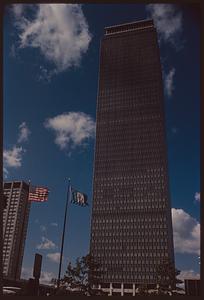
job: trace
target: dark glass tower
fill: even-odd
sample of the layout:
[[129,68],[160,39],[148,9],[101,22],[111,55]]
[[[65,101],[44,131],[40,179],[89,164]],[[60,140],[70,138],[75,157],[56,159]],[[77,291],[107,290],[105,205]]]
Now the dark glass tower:
[[101,42],[101,49],[99,79],[97,113],[97,119],[93,192],[93,199],[90,253],[100,262],[102,272],[101,283],[145,284],[155,284],[158,265],[166,258],[171,260],[174,265],[174,257],[171,212],[168,178],[167,157],[167,148],[165,132],[164,100],[160,57],[156,30],[152,20],[137,22],[114,26],[105,28],[105,34]]

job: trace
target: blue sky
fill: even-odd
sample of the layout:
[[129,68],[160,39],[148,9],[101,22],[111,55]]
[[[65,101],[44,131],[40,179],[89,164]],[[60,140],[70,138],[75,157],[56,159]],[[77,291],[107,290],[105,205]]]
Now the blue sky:
[[46,186],[50,189],[49,200],[45,203],[32,203],[24,256],[22,277],[31,276],[35,252],[43,254],[42,281],[47,283],[51,277],[57,277],[60,246],[60,237],[62,229],[68,177],[70,177],[73,186],[88,195],[90,205],[84,208],[73,205],[69,207],[62,275],[69,260],[74,261],[79,256],[86,255],[89,250],[94,148],[100,40],[103,35],[104,27],[153,17],[157,29],[163,73],[169,172],[173,222],[176,267],[181,270],[183,277],[199,276],[200,202],[200,168],[199,135],[200,121],[199,117],[200,95],[200,29],[196,10],[189,6],[176,6],[169,4],[148,5],[138,4],[131,5],[121,4],[52,5],[48,4],[34,5],[17,5],[6,8],[4,20],[4,180],[31,180],[32,184]]

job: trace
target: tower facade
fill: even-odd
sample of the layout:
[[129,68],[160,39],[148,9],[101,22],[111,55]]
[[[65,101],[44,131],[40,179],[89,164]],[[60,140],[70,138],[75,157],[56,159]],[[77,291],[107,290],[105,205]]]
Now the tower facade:
[[3,216],[3,273],[4,277],[11,279],[20,279],[21,270],[25,243],[28,223],[30,208],[30,201],[28,201],[29,189],[29,185],[22,181],[16,181],[12,182],[4,182],[3,188],[6,199],[6,205],[4,209]]
[[101,265],[101,274],[100,281],[102,285],[132,284],[136,287],[141,284],[156,285],[158,268],[164,259],[169,259],[174,265],[174,258],[171,211],[169,191],[167,157],[167,147],[165,133],[165,122],[163,88],[159,49],[157,39],[157,34],[152,20],[139,21],[105,28],[105,33],[101,43],[97,112],[94,174],[93,187],[93,198],[90,252]]

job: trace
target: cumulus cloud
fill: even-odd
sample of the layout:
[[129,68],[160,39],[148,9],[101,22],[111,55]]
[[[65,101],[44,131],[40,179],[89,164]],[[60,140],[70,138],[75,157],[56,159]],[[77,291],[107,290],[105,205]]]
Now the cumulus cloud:
[[49,285],[53,284],[51,282],[52,279],[56,277],[56,276],[53,272],[49,272],[43,271],[42,273],[41,271],[40,283]]
[[19,147],[15,145],[14,145],[12,149],[8,150],[4,150],[3,153],[3,157],[5,169],[7,167],[11,167],[16,168],[21,167],[22,163],[22,156],[24,151],[25,153],[25,148],[24,150],[21,146]]
[[200,225],[197,220],[192,217],[182,209],[178,209],[172,208],[172,216],[173,228],[174,244],[175,252],[179,253],[183,253],[200,254]]
[[40,229],[42,232],[46,232],[47,230],[46,226],[44,225],[40,225]]
[[32,270],[33,269],[29,268],[22,267],[21,274],[21,278],[26,279],[33,277],[32,276]]
[[12,7],[13,12],[16,18],[20,18],[22,15],[25,7],[24,4],[13,4]]
[[7,168],[3,167],[3,175],[4,179],[8,178],[8,176],[9,172],[8,172]]
[[12,45],[10,49],[10,56],[14,58],[16,57],[16,50],[14,45]]
[[26,123],[27,122],[22,122],[19,126],[19,132],[18,143],[24,142],[28,141],[28,138],[31,132],[30,131]]
[[182,288],[184,288],[184,280],[187,279],[200,279],[200,274],[196,272],[193,270],[182,270],[180,274],[176,277],[179,279],[183,281],[183,283],[177,285],[180,286]]
[[173,68],[167,73],[168,74],[164,73],[164,88],[165,92],[169,98],[170,97],[171,97],[173,93],[174,87],[174,80],[175,72],[175,68]]
[[[56,277],[54,273],[45,271],[41,271],[40,283],[45,284],[49,284],[51,283],[51,279]],[[33,276],[33,272],[32,268],[28,268],[22,267],[21,278],[26,279],[32,278]]]
[[177,47],[178,47],[178,42],[181,43],[181,40],[178,40],[178,38],[183,29],[182,13],[178,10],[177,10],[175,5],[171,4],[166,4],[162,3],[158,4],[149,4],[145,7],[150,17],[153,18],[155,26],[156,26],[160,41],[169,42],[173,45]]
[[[3,152],[3,163],[4,167],[3,170],[4,174],[4,178],[7,178],[9,173],[9,168],[18,168],[22,166],[22,163],[23,153],[27,151],[21,146],[19,145],[12,145],[14,146],[10,149],[4,149]],[[25,122],[22,122],[19,126],[19,131],[18,138],[17,142],[18,144],[24,142],[28,140],[28,137],[30,133],[30,131],[27,126]]]
[[182,280],[187,279],[193,279],[191,278],[196,279],[200,279],[200,274],[196,272],[193,270],[183,270],[178,276],[178,278]]
[[58,223],[53,222],[49,224],[52,226],[58,227],[56,226],[58,226]]
[[60,253],[58,252],[54,253],[48,253],[46,256],[47,258],[53,262],[59,263],[60,259]]
[[194,198],[196,202],[200,202],[200,192],[196,192]]
[[[13,11],[15,18],[15,25],[18,30],[19,44],[19,48],[23,48],[30,47],[39,49],[44,58],[53,66],[52,74],[63,71],[73,66],[79,66],[81,61],[82,55],[87,52],[91,39],[91,33],[90,35],[88,24],[82,10],[82,6],[79,4],[46,4],[24,5],[23,7],[19,7],[19,3],[13,6]],[[27,10],[32,9],[32,18],[27,16]]]
[[57,245],[56,247],[55,243],[45,237],[42,237],[42,241],[41,244],[37,245],[36,248],[36,249],[41,250],[45,250],[56,249]]
[[56,137],[55,142],[61,149],[65,149],[71,146],[73,149],[75,146],[84,145],[85,140],[86,142],[88,138],[93,138],[95,133],[95,123],[92,117],[82,112],[68,112],[70,113],[65,113],[52,118],[46,120],[44,124],[46,128],[51,129],[55,132]]

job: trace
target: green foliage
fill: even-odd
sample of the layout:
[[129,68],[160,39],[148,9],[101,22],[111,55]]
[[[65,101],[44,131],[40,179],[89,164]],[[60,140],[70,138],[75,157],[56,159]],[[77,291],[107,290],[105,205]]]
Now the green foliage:
[[148,288],[146,284],[141,284],[137,289],[137,295],[141,296],[146,295],[147,297],[148,293]]
[[66,272],[64,276],[61,280],[61,286],[69,286],[70,289],[75,289],[80,290],[82,294],[86,294],[87,293],[91,295],[95,293],[96,289],[93,289],[93,285],[98,283],[101,272],[99,270],[100,265],[98,264],[90,254],[86,255],[81,258],[77,258],[74,266],[72,266],[71,261],[68,265]]
[[159,285],[161,288],[164,287],[166,288],[167,286],[171,289],[176,287],[176,284],[181,283],[182,283],[182,281],[176,278],[180,273],[180,271],[175,268],[174,265],[170,259],[166,258],[166,260],[165,258],[159,266],[158,264],[157,273],[157,281]]
[[57,284],[57,279],[56,278],[52,278],[51,280],[51,284],[54,286],[58,285]]

